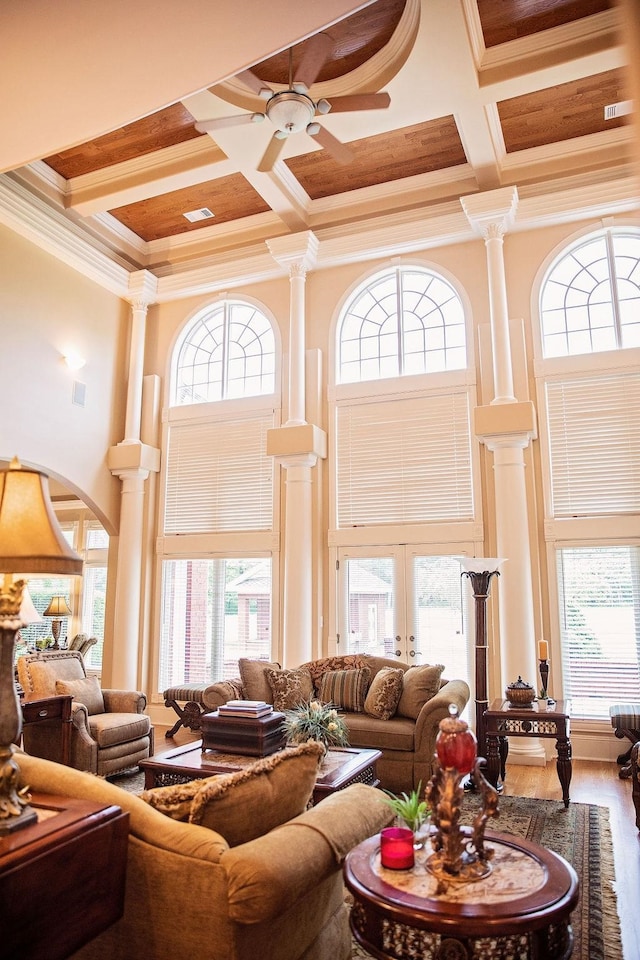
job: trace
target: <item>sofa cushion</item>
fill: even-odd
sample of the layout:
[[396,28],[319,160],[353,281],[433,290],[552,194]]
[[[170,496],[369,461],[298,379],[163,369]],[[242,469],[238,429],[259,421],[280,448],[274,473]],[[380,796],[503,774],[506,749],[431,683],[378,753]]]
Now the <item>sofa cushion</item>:
[[113,712],[113,713],[106,712],[101,714],[97,714],[89,716],[89,729],[91,736],[97,743],[100,750],[114,746],[132,742],[149,735],[151,728],[150,717],[145,714]]
[[314,788],[319,762],[324,753],[324,747],[316,742],[310,742],[286,749],[258,761],[238,772],[145,791],[141,795],[142,799],[164,814],[179,820],[187,820],[214,830],[223,836],[231,847],[247,842],[298,816],[306,809]]
[[262,700],[268,703],[273,703],[272,691],[266,676],[266,671],[270,669],[280,669],[280,664],[276,662],[270,662],[265,660],[245,658],[240,658],[238,662],[243,690],[243,699],[256,700]]
[[424,703],[433,698],[439,690],[441,677],[444,668],[443,664],[431,665],[426,664],[409,668],[403,675],[403,688],[396,713],[401,716],[417,719]]
[[309,671],[303,668],[288,670],[267,670],[266,674],[272,693],[271,701],[276,711],[282,711],[291,710],[302,703],[310,701],[313,696],[313,687]]
[[385,667],[377,672],[370,684],[364,704],[364,712],[379,719],[388,720],[395,714],[402,693],[404,670]]
[[320,699],[325,703],[331,703],[337,708],[358,713],[363,712],[366,695],[371,679],[371,674],[368,666],[352,670],[338,670],[325,673],[322,678],[320,690]]
[[84,704],[90,716],[104,713],[105,709],[103,694],[97,677],[89,676],[81,679],[64,680],[56,679],[56,693],[62,695],[71,695],[75,701]]
[[408,718],[404,718],[397,715],[388,720],[374,718],[367,714],[347,713],[344,718],[349,731],[349,743],[353,747],[376,749],[387,751],[406,751],[413,753],[415,746],[415,722]]

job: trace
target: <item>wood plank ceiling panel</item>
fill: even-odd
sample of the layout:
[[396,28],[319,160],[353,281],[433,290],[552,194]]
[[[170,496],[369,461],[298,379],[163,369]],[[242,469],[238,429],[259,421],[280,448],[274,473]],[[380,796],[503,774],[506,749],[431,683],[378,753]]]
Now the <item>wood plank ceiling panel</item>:
[[485,44],[487,48],[524,37],[610,9],[614,6],[614,0],[477,0],[478,9]]
[[87,143],[82,144],[45,159],[46,163],[61,176],[68,179],[99,170],[114,164],[135,158],[194,138],[200,135],[195,129],[193,117],[180,102]]
[[466,163],[466,157],[453,116],[449,116],[352,142],[348,145],[355,156],[351,162],[343,165],[336,161],[324,150],[289,159],[286,164],[311,198],[316,199]]
[[[145,241],[151,241],[258,214],[268,212],[271,208],[240,173],[171,192],[108,211],[117,219]],[[215,214],[215,218],[191,223],[184,218],[184,213],[203,208],[207,207]]]
[[615,128],[628,122],[630,118],[604,119],[604,106],[626,99],[623,70],[612,70],[604,73],[570,82],[499,102],[497,106],[507,153],[567,140]]

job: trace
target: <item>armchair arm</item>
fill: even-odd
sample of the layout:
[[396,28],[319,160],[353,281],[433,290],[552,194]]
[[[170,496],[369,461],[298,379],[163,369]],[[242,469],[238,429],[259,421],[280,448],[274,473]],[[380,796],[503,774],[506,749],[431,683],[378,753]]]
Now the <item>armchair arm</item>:
[[240,699],[244,698],[241,678],[235,678],[231,680],[216,682],[208,685],[204,691],[203,696],[203,702],[205,707],[209,710],[215,710],[221,705],[232,699]]
[[144,713],[147,705],[147,699],[145,694],[140,691],[129,691],[114,689],[102,689],[105,707],[105,711],[111,713]]
[[470,696],[470,690],[468,684],[462,680],[451,680],[444,684],[436,695],[424,704],[416,720],[415,741],[415,780],[422,780],[423,788],[432,774],[432,762],[435,751],[435,743],[439,728],[440,721],[449,715],[449,705],[453,704],[457,707],[458,713],[462,715]]
[[220,860],[227,873],[229,896],[229,915],[235,921],[246,924],[263,922],[279,915],[338,869],[347,852],[368,837],[373,835],[393,820],[393,812],[378,789],[362,784],[355,784],[329,796],[318,805],[263,836],[225,851]]

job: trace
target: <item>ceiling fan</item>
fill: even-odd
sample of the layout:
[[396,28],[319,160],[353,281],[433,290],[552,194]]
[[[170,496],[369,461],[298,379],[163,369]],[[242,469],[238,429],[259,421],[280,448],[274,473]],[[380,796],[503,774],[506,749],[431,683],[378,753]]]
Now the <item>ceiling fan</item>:
[[233,126],[262,122],[267,118],[276,129],[257,168],[260,172],[267,172],[272,169],[284,146],[286,140],[291,134],[302,132],[314,137],[339,163],[348,163],[353,157],[351,149],[315,120],[316,115],[326,115],[329,111],[338,112],[355,111],[387,108],[391,102],[388,93],[357,94],[334,97],[330,101],[323,98],[317,101],[312,98],[309,91],[319,74],[333,47],[333,42],[328,35],[321,33],[315,35],[307,41],[307,47],[294,77],[292,66],[292,49],[289,50],[289,88],[277,92],[266,86],[255,73],[248,69],[238,74],[237,79],[253,92],[266,101],[264,112],[247,113],[197,122],[194,127],[203,134]]

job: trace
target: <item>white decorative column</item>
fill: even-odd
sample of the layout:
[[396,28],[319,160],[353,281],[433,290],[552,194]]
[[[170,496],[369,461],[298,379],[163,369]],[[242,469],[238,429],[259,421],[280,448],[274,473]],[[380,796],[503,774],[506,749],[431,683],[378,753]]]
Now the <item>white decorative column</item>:
[[[500,697],[505,687],[520,676],[537,688],[537,670],[533,602],[533,591],[524,450],[537,435],[535,409],[531,402],[517,402],[514,392],[504,261],[503,237],[514,217],[518,199],[515,186],[462,198],[462,206],[474,230],[484,238],[487,256],[494,392],[494,398],[489,405],[476,408],[474,412],[474,427],[477,438],[493,453],[494,465],[496,540],[497,554],[506,560],[501,569],[501,584],[498,593],[500,629],[501,689],[492,693]],[[539,742],[525,738],[514,738],[510,745],[510,758],[525,763],[544,763],[544,752]]]
[[284,558],[283,569],[283,638],[282,657],[284,666],[294,666],[312,659],[313,621],[312,568],[313,560],[312,513],[312,469],[320,458],[326,457],[326,434],[316,426],[307,422],[305,416],[305,295],[306,271],[314,265],[318,242],[314,234],[308,231],[301,234],[273,239],[267,242],[271,254],[277,262],[288,270],[290,282],[289,353],[288,378],[288,418],[283,427],[270,430],[267,437],[267,452],[286,470]]
[[144,687],[140,669],[142,582],[143,573],[145,481],[151,471],[159,471],[161,451],[140,441],[146,317],[148,305],[156,299],[157,279],[144,270],[131,275],[129,283],[131,310],[131,319],[125,427],[125,439],[108,451],[108,469],[122,481],[112,650],[108,681],[110,687],[126,689]]

